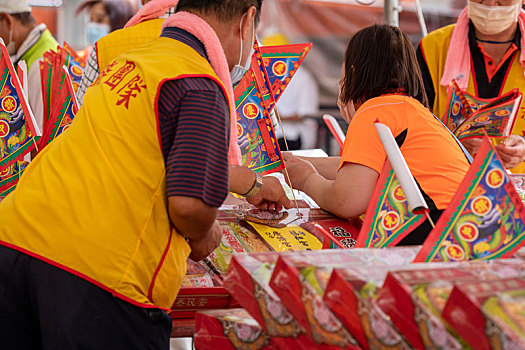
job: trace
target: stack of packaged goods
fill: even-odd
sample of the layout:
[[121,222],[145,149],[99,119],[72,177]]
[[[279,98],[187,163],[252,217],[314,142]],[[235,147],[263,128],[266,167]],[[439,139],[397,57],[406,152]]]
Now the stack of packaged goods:
[[339,219],[318,208],[312,208],[307,200],[301,199],[297,200],[298,208],[276,212],[258,210],[243,200],[230,198],[229,202],[219,209],[218,218],[223,234],[221,244],[205,260],[198,263],[188,260],[187,274],[183,281],[182,287],[172,308],[173,328],[172,336],[192,336],[195,329],[195,311],[238,307],[239,305],[222,284],[235,253],[293,252],[326,249],[343,249],[353,247],[357,239],[362,223],[359,219],[347,220]]
[[200,349],[214,349],[212,339],[221,339],[221,349],[309,348],[314,349],[408,349],[413,348],[452,349],[473,348],[488,349],[495,348],[516,349],[525,348],[525,260],[512,258],[483,261],[444,263],[412,263],[420,247],[402,247],[386,249],[365,249],[237,254],[233,258],[223,285],[244,309],[197,313],[197,331],[194,344]]

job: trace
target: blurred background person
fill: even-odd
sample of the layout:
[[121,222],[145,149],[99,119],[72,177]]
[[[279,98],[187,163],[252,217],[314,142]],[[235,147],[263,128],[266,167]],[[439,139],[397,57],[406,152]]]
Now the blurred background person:
[[[417,53],[418,60],[421,68],[426,91],[431,109],[435,115],[442,119],[447,111],[449,101],[447,89],[452,79],[456,79],[460,88],[479,98],[494,98],[502,95],[512,89],[518,88],[525,93],[525,80],[524,76],[525,58],[523,47],[525,37],[522,29],[525,24],[525,13],[522,9],[523,0],[469,0],[467,7],[463,10],[456,23],[436,30],[421,40]],[[507,142],[498,144],[496,148],[506,167],[517,173],[525,173],[525,139],[525,116],[522,109],[518,115],[513,131]],[[469,152],[473,155],[477,152],[481,139],[461,140]]]
[[80,3],[74,15],[78,15],[84,11],[88,14],[89,20],[85,29],[85,39],[87,47],[79,53],[85,60],[90,54],[96,41],[113,31],[123,28],[127,21],[137,12],[137,4],[135,0],[85,0]]
[[116,30],[98,40],[94,46],[87,63],[77,94],[77,99],[80,105],[83,104],[85,93],[88,87],[97,79],[99,75],[113,59],[122,53],[145,42],[152,40],[160,35],[161,31],[161,27],[165,19],[175,13],[178,0],[142,0],[138,3],[143,6],[125,25],[124,28]]
[[44,23],[38,25],[32,14],[31,8],[28,4],[28,0],[0,0],[0,35],[6,46],[12,61],[15,67],[22,60],[26,62],[28,70],[28,84],[29,102],[40,129],[42,129],[43,113],[43,106],[39,63],[38,62],[46,51],[51,49],[56,50],[58,43],[49,31]]
[[[280,98],[276,106],[281,120],[289,150],[308,149],[316,148],[317,140],[317,123],[312,119],[304,118],[307,116],[312,116],[318,114],[319,104],[319,91],[317,83],[313,76],[304,65],[301,65],[294,75],[287,87]],[[262,41],[265,46],[286,45],[291,44],[284,34],[277,32],[265,36]],[[280,148],[283,152],[286,148],[281,128],[278,124],[275,130]]]

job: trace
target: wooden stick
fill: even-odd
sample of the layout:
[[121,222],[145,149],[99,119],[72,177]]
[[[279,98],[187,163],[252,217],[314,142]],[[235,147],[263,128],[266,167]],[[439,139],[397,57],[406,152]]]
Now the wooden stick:
[[435,228],[435,225],[429,214],[429,211],[425,210],[425,213],[427,218],[433,229]]
[[[286,166],[283,161],[285,175],[289,184],[291,189],[293,198],[297,211],[298,218],[299,217],[301,217],[301,213],[300,213],[298,205],[294,192],[292,183],[288,172]],[[274,110],[279,123],[285,144],[286,150],[289,151],[289,149],[282,124],[282,122],[276,106],[275,105]]]
[[35,136],[33,134],[33,139],[32,140],[35,145],[36,152],[38,153],[39,152],[38,147],[38,146],[35,140]]

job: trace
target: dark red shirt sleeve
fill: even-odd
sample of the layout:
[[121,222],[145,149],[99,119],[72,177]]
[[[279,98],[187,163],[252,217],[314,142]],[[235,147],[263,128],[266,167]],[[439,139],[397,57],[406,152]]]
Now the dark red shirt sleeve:
[[219,207],[225,199],[229,189],[228,171],[229,167],[227,158],[229,139],[229,108],[224,95],[217,83],[210,79],[204,78],[186,78],[167,81],[162,85],[159,95],[158,110],[162,149],[166,165],[167,179],[167,196],[182,196],[199,198],[210,206]]

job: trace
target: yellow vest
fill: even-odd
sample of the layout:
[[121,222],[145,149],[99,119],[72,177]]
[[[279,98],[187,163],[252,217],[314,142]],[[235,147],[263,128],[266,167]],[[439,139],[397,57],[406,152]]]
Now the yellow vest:
[[16,190],[0,204],[0,243],[42,259],[96,284],[121,298],[140,306],[155,306],[167,309],[171,307],[186,271],[186,262],[190,249],[184,238],[171,227],[166,192],[166,173],[156,115],[156,101],[162,83],[166,80],[195,75],[211,78],[225,90],[209,63],[189,46],[169,38],[158,38],[123,54],[113,61],[94,84],[70,128],[39,154],[26,170]]
[[[432,80],[435,94],[433,113],[440,118],[445,124],[447,120],[443,120],[448,108],[448,98],[447,87],[440,86],[440,82],[443,75],[446,60],[450,41],[455,24],[438,29],[422,39],[421,46]],[[519,61],[519,53],[512,61],[510,70],[504,84],[501,95],[515,88],[519,88],[522,93],[525,93],[525,85],[524,70]],[[525,136],[525,108],[521,108],[515,123],[514,128],[512,133],[521,136]],[[471,67],[467,91],[474,96],[478,96],[477,95],[473,79],[473,67]],[[510,170],[514,173],[525,173],[525,162]]]
[[17,63],[25,59],[28,71],[34,63],[43,56],[46,51],[51,50],[57,50],[58,43],[52,35],[48,29],[45,29],[39,39],[32,45],[30,49],[25,52],[19,59]]
[[114,31],[98,40],[96,44],[97,54],[97,59],[100,71],[103,71],[112,60],[124,52],[125,52],[144,43],[155,39],[161,35],[161,29],[164,19],[153,19],[151,20],[145,21],[128,28],[124,28]]

